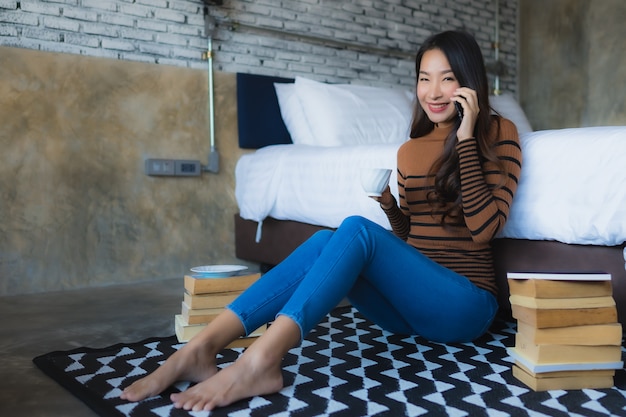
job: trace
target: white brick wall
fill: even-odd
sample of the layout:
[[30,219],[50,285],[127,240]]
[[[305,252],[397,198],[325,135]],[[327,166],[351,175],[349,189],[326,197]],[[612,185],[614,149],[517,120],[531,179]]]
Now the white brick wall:
[[[352,80],[363,83],[383,85],[413,85],[413,59],[382,55],[374,51],[342,49],[312,41],[309,37],[319,37],[366,46],[380,50],[400,50],[413,54],[428,35],[446,29],[465,29],[476,35],[487,61],[493,58],[495,0],[343,0],[224,0],[223,6],[209,6],[208,10],[214,29],[213,40],[215,69],[227,72],[246,72],[287,76],[302,75],[325,81],[344,82]],[[205,69],[207,65],[202,56],[208,47],[205,32],[205,2],[198,0],[0,0],[0,45]],[[509,72],[501,80],[501,89],[513,92],[517,90],[517,5],[519,0],[500,0],[500,31],[501,57]],[[307,35],[297,38],[276,31]]]

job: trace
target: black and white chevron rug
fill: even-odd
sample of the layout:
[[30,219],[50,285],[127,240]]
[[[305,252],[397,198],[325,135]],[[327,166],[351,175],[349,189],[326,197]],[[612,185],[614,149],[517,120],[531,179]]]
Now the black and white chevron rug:
[[[120,344],[101,349],[82,348],[39,356],[33,360],[39,368],[102,416],[146,417],[151,416],[220,416],[237,417],[330,416],[334,417],[383,416],[395,417],[404,416],[585,416],[626,416],[626,374],[624,370],[616,372],[615,385],[612,389],[534,392],[513,377],[511,371],[512,360],[507,356],[506,348],[514,345],[515,323],[499,321],[493,324],[491,331],[473,343],[447,344],[431,343],[419,337],[402,337],[385,332],[365,319],[349,306],[335,310],[312,331],[301,346],[290,351],[284,360],[285,388],[277,394],[252,398],[212,412],[188,412],[173,408],[169,399],[169,393],[188,388],[189,384],[180,382],[161,395],[138,403],[129,403],[118,398],[121,390],[131,382],[151,372],[181,345],[175,337],[150,339],[133,344]],[[221,367],[235,360],[242,349],[224,350],[218,360]]]

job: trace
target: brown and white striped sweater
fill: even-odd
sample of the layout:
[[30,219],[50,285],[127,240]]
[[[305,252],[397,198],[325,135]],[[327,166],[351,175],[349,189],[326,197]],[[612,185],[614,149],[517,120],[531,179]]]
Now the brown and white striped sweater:
[[506,119],[500,119],[499,133],[495,120],[492,130],[496,153],[506,168],[508,174],[502,184],[502,176],[493,163],[481,164],[476,139],[468,139],[457,144],[459,158],[463,215],[467,227],[442,227],[440,223],[443,210],[434,210],[427,200],[427,195],[434,187],[434,177],[427,174],[433,163],[442,152],[445,138],[451,130],[437,127],[426,136],[408,141],[401,146],[398,152],[398,171],[399,207],[395,206],[386,211],[395,234],[436,262],[466,277],[476,285],[493,293],[497,293],[491,246],[490,242],[504,226],[517,185],[521,169],[521,150],[517,131],[513,123]]

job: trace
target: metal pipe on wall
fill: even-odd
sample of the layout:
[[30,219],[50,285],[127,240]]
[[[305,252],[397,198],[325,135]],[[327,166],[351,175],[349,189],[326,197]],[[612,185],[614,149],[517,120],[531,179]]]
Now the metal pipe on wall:
[[[494,56],[497,67],[500,63],[499,58],[500,47],[499,42],[499,0],[495,0],[495,28],[494,51],[495,49]],[[495,75],[494,88],[493,95],[500,95],[501,91],[500,90],[500,81],[499,68]]]
[[208,156],[208,164],[202,168],[206,171],[213,173],[218,173],[219,169],[219,155],[216,148],[215,141],[215,125],[214,102],[213,64],[213,48],[212,41],[214,25],[211,25],[211,19],[207,8],[205,8],[205,30],[207,37],[207,50],[206,54],[208,78],[208,112],[210,140],[210,152]]

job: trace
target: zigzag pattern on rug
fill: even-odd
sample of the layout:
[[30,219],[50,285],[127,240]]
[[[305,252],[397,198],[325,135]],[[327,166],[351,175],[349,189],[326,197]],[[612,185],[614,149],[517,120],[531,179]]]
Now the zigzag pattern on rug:
[[[335,310],[311,332],[301,346],[290,351],[284,360],[285,388],[276,394],[252,398],[212,412],[190,413],[172,408],[168,393],[186,389],[190,384],[178,383],[165,393],[138,403],[129,403],[119,399],[120,390],[132,381],[152,371],[180,346],[175,337],[148,340],[134,344],[120,344],[102,349],[81,348],[65,352],[53,352],[34,359],[36,365],[102,416],[146,417],[151,416],[263,416],[394,416],[563,416],[599,416],[626,415],[626,374],[621,369],[615,375],[615,387],[610,389],[534,392],[513,377],[511,371],[512,361],[505,349],[514,345],[515,323],[497,321],[488,333],[473,343],[453,344],[431,343],[419,337],[409,337],[389,334],[367,320],[351,307]],[[242,349],[227,349],[219,356],[219,364],[224,367],[235,360]]]

